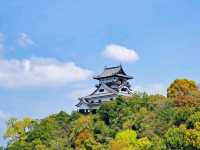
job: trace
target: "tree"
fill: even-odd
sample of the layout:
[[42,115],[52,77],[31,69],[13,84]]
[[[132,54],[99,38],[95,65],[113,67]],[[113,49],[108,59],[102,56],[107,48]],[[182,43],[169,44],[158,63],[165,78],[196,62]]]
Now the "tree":
[[5,149],[1,146],[0,145],[0,150],[4,150]]
[[61,111],[60,113],[53,115],[50,116],[44,119],[43,119],[34,126],[34,130],[29,133],[28,136],[27,142],[32,143],[33,147],[36,149],[51,149],[61,149],[61,150],[66,147],[64,146],[67,145],[68,139],[68,133],[70,129],[69,122],[69,115],[64,112]]
[[178,127],[170,128],[167,133],[166,133],[164,137],[167,148],[167,149],[172,150],[184,150],[185,144],[185,139],[184,139],[186,131],[186,127],[184,126],[180,126],[182,127]]
[[152,142],[150,149],[151,150],[167,150],[167,148],[163,139],[158,136],[155,136],[151,138],[151,142]]
[[196,122],[193,129],[187,129],[185,125],[181,125],[180,127],[177,127],[169,129],[167,133],[165,135],[165,142],[167,146],[167,149],[172,150],[199,150],[200,148],[200,122]]
[[92,138],[93,137],[90,131],[91,130],[85,129],[81,131],[77,137],[75,141],[75,145],[76,149],[81,149],[79,148],[83,147],[84,144],[87,140]]
[[188,117],[187,124],[189,128],[193,128],[196,122],[200,122],[200,112],[195,112],[195,113]]
[[86,115],[84,115],[78,112],[73,112],[69,115],[62,111],[60,113],[51,115],[43,119],[37,121],[29,118],[18,120],[12,117],[7,123],[7,128],[5,133],[5,137],[8,141],[8,146],[4,149],[9,150],[75,150],[73,149],[82,150],[161,150],[200,150],[200,91],[189,81],[174,81],[173,85],[168,90],[169,98],[161,95],[152,95],[150,96],[144,93],[134,94],[131,98],[123,97],[119,97],[115,100],[103,104],[95,114],[90,113]]
[[199,150],[200,148],[200,122],[196,122],[194,126],[194,129],[190,129],[186,130],[185,137],[185,144],[186,142],[187,149],[191,149],[192,150],[194,149]]
[[103,122],[105,121],[101,121],[99,116],[98,120],[94,123],[93,129],[93,133],[95,138],[97,142],[104,143],[108,143],[111,138],[112,138],[110,132],[110,128]]
[[145,150],[150,149],[151,143],[148,138],[145,137],[143,138],[138,139],[136,138],[137,136],[136,132],[132,130],[124,130],[126,131],[122,131],[118,133],[117,134],[114,140],[111,141],[110,146],[110,150]]
[[185,96],[190,95],[191,92],[198,91],[198,86],[196,82],[192,80],[184,79],[176,79],[170,86],[167,90],[167,96],[170,98],[176,98],[180,96]]
[[6,131],[4,135],[4,139],[5,138],[9,140],[9,144],[11,144],[17,141],[21,142],[22,143],[27,140],[28,135],[27,134],[28,132],[32,130],[35,123],[35,121],[33,119],[29,118],[25,118],[22,120],[17,120],[16,118],[12,118],[7,121],[7,127]]

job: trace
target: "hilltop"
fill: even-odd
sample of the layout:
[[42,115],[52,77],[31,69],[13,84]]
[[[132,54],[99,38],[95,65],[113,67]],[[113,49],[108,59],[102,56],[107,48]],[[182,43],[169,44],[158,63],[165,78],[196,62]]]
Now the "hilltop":
[[136,93],[131,97],[119,97],[112,101],[103,104],[96,113],[82,114],[78,112],[72,112],[70,115],[62,111],[60,113],[51,115],[41,120],[35,120],[30,118],[26,118],[19,120],[12,118],[7,122],[7,129],[5,132],[5,138],[9,141],[6,150],[89,150],[170,150],[196,150],[200,149],[200,92],[196,83],[193,81],[185,79],[178,79],[171,84],[167,91],[167,96],[157,95],[149,95],[145,93]]

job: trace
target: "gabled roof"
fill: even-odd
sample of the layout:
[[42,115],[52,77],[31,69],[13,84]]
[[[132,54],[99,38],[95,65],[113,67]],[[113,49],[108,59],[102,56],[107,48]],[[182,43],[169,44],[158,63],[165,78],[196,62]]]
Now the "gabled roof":
[[94,95],[101,87],[102,87],[108,91],[110,93],[116,93],[118,92],[108,86],[104,83],[101,83],[99,87],[93,92],[88,96]]
[[95,79],[99,80],[99,79],[108,77],[115,76],[123,77],[128,79],[132,79],[133,77],[132,76],[128,76],[124,71],[121,65],[120,66],[112,67],[108,67],[104,68],[104,71],[99,75],[92,77]]
[[78,104],[74,105],[78,107],[79,107],[84,104],[88,104],[89,103],[80,98],[79,100],[80,100]]
[[[105,84],[103,82],[100,87],[99,85],[99,88],[97,88],[94,92],[87,96],[79,98],[82,99],[86,99],[96,97],[101,97],[115,94],[117,94],[119,93]],[[104,86],[102,87],[108,91],[108,93],[98,94],[95,93],[99,90],[99,89],[101,86]]]

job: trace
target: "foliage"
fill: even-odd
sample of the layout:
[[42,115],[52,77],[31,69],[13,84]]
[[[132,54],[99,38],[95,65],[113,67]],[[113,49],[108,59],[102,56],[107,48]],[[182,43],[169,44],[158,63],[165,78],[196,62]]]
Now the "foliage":
[[7,121],[7,129],[4,135],[5,138],[9,138],[10,144],[15,142],[16,141],[22,142],[22,143],[26,140],[27,140],[28,135],[27,133],[31,131],[33,127],[34,123],[34,122],[35,121],[30,118],[25,118],[22,120],[18,120],[14,118],[12,118]]
[[171,98],[175,98],[179,96],[186,96],[190,94],[191,92],[198,91],[198,86],[195,81],[186,79],[176,79],[170,86],[167,90],[167,96]]
[[151,142],[146,137],[139,139],[136,138],[137,136],[136,132],[135,132],[131,130],[124,130],[126,131],[122,131],[118,133],[117,134],[115,138],[115,139],[110,142],[110,150],[145,150],[150,148],[151,144]]
[[103,104],[95,114],[83,114],[76,112],[72,112],[70,115],[62,111],[60,113],[52,115],[40,120],[35,120],[30,118],[26,118],[19,120],[12,118],[8,120],[4,138],[8,140],[7,146],[4,150],[88,150],[167,150],[200,150],[200,93],[194,81],[183,79],[177,79],[172,83],[168,89],[168,97],[160,95],[148,95],[145,93],[137,93],[130,97],[119,97],[115,100]]
[[184,127],[179,127],[181,128],[176,127],[174,128],[170,128],[166,134],[165,135],[165,140],[167,148],[171,150],[180,150],[184,149],[184,137],[186,128]]

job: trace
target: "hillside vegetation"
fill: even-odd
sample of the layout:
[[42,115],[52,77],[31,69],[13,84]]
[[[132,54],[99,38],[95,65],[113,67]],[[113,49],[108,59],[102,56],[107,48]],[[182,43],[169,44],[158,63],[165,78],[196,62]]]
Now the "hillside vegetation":
[[170,86],[167,91],[167,97],[160,95],[148,95],[145,93],[137,93],[130,97],[119,97],[115,100],[103,104],[101,108],[94,114],[90,114],[84,115],[77,112],[74,112],[70,115],[62,111],[60,113],[49,116],[41,120],[36,120],[29,118],[24,118],[23,120],[19,120],[12,118],[7,122],[7,129],[4,136],[8,141],[8,144],[6,150],[83,150],[200,150],[200,92],[195,82],[190,80],[182,79],[176,79]]

